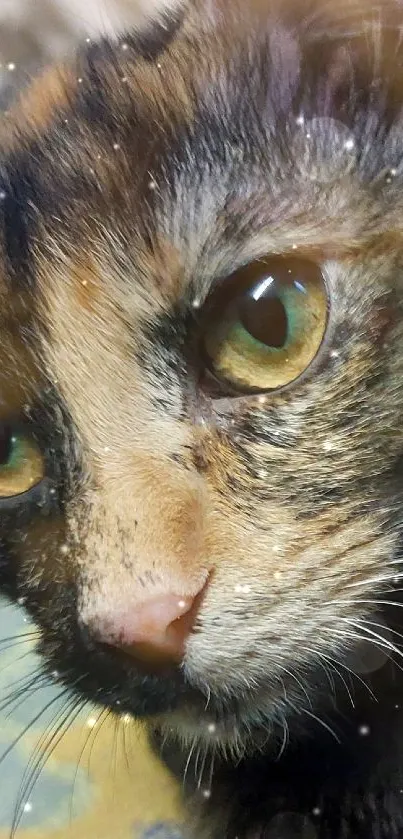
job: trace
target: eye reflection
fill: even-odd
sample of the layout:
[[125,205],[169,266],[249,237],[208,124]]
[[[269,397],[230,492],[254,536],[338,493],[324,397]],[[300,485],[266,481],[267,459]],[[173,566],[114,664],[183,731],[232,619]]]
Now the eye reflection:
[[328,303],[325,283],[319,266],[312,261],[289,257],[273,257],[251,263],[235,273],[213,290],[205,305],[202,348],[209,370],[217,380],[240,392],[251,392],[272,390],[284,386],[300,376],[315,357],[323,340],[327,323]]

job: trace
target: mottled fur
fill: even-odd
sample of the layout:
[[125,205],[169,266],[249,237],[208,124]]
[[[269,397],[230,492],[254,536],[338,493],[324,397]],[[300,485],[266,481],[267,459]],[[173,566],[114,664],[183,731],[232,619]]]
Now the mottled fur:
[[[402,510],[403,336],[403,211],[402,8],[399,2],[258,2],[247,5],[239,0],[198,0],[122,42],[87,46],[73,65],[49,73],[4,121],[1,140],[0,273],[3,362],[0,374],[3,417],[24,418],[46,451],[47,479],[28,499],[4,504],[1,521],[3,579],[12,597],[23,596],[43,631],[42,650],[47,667],[84,694],[119,710],[150,717],[164,733],[190,747],[217,753],[217,769],[205,821],[195,829],[198,838],[270,837],[270,818],[283,810],[316,814],[318,836],[387,839],[403,835],[400,722],[391,712],[400,694],[399,675],[384,667],[372,680],[381,705],[375,709],[357,683],[357,712],[348,707],[348,692],[325,675],[343,664],[383,601],[398,601]],[[322,265],[331,307],[326,339],[314,364],[295,385],[264,397],[210,399],[197,349],[198,314],[213,284],[252,259],[272,253],[307,254]],[[134,602],[144,588],[157,593],[167,587],[196,593],[210,571],[214,572],[181,670],[171,675],[147,676],[81,631],[77,615],[88,624],[131,587]],[[235,770],[229,760],[264,745],[265,757],[243,759]],[[357,732],[360,722],[370,723],[376,733],[364,745]],[[337,729],[342,745],[335,745],[325,726]]]

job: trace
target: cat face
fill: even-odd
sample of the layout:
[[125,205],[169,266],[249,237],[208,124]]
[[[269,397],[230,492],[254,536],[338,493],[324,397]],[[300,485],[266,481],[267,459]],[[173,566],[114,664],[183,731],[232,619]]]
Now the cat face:
[[[1,574],[12,597],[22,597],[42,629],[41,649],[47,666],[84,695],[126,712],[149,716],[185,735],[209,739],[212,724],[219,742],[241,741],[255,725],[279,723],[296,708],[308,709],[323,662],[340,659],[364,632],[362,623],[398,574],[397,553],[400,538],[403,395],[402,132],[397,66],[401,50],[394,4],[385,7],[384,30],[377,25],[377,9],[348,5],[335,22],[329,6],[259,4],[246,15],[241,3],[199,3],[118,44],[90,46],[79,54],[76,65],[53,71],[37,83],[3,125],[0,206],[1,371]],[[192,622],[178,663],[156,667],[139,645],[127,655],[124,629],[150,600],[168,594],[193,603]]]

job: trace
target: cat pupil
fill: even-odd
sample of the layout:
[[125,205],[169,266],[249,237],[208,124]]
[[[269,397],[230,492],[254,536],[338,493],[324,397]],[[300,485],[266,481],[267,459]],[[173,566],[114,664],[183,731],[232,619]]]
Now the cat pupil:
[[285,308],[281,300],[276,294],[276,284],[272,283],[256,300],[253,292],[244,298],[240,307],[240,320],[245,329],[259,342],[273,348],[282,349],[287,342],[288,332],[288,321]]
[[6,426],[0,426],[0,465],[6,465],[10,459],[12,447],[12,435],[10,429]]

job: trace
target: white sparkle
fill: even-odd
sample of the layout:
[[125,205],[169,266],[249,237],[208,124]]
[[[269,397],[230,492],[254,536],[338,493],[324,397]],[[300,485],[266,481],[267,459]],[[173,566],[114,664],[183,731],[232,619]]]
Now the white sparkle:
[[123,76],[121,80],[123,84],[124,83],[127,83],[128,79],[127,80],[127,76]]
[[56,490],[55,488],[51,488],[49,491],[49,494],[52,496],[56,495]]
[[325,451],[329,451],[332,450],[333,446],[331,442],[329,441],[325,441],[323,444],[323,448]]
[[80,85],[83,81],[83,78],[81,77],[78,78],[78,82]]
[[106,453],[110,452],[110,447],[106,447],[108,446],[104,447],[104,452]]
[[263,395],[262,395],[258,397],[258,404],[262,405],[266,403],[267,401],[267,397]]
[[310,133],[306,133],[306,138],[309,139],[311,138],[311,134]]
[[211,796],[211,790],[206,789],[202,791],[202,794],[204,798],[209,799]]
[[86,43],[90,44],[89,43],[91,42],[91,40],[88,36],[86,39]]
[[183,600],[179,600],[178,603],[178,607],[181,609],[185,609],[186,607],[186,602]]
[[64,555],[66,555],[67,554],[69,549],[67,544],[62,544],[60,548],[60,552]]
[[81,283],[83,286],[87,286],[88,285],[88,281],[85,279],[84,278],[81,282]]
[[390,174],[393,178],[394,177],[397,175],[397,169],[395,168],[391,168],[390,170]]
[[28,599],[24,596],[20,596],[17,601],[18,605],[23,606],[24,606],[27,600]]
[[113,144],[113,148],[116,152],[117,151],[120,149],[120,144],[116,143]]
[[13,71],[16,69],[16,64],[13,62],[9,62],[7,65],[7,70],[12,72]]
[[274,282],[274,277],[265,277],[259,284],[257,288],[252,292],[252,296],[254,300],[258,301],[264,295],[267,290]]
[[129,47],[130,46],[126,43],[123,43],[121,47],[123,51],[127,51]]
[[23,811],[26,813],[28,813],[32,812],[33,806],[31,802],[27,801],[24,805],[23,807]]
[[293,250],[297,249],[297,245],[295,244],[293,244],[292,247]]
[[361,725],[359,728],[359,734],[362,736],[368,736],[370,732],[370,729],[368,725]]
[[340,354],[339,353],[337,350],[331,350],[330,355],[333,358],[338,358]]
[[162,67],[161,63],[157,63],[157,67],[160,71],[162,68]]
[[130,724],[133,720],[133,718],[131,714],[127,713],[122,716],[122,719],[125,725],[126,725]]
[[201,303],[200,298],[195,298],[192,303],[192,307],[195,309],[197,309],[200,307]]
[[344,148],[349,151],[350,151],[354,148],[355,144],[355,142],[353,138],[350,138],[346,140],[344,144]]
[[209,723],[207,727],[208,732],[211,734],[215,733],[216,731],[216,725],[213,723]]
[[400,710],[400,706],[399,704],[395,704],[395,706],[394,706],[396,710]]
[[87,721],[87,727],[91,729],[95,727],[97,724],[97,719],[93,717],[90,717]]
[[296,119],[296,124],[300,126],[302,126],[303,125],[305,120],[303,115],[299,115]]
[[250,593],[251,589],[251,587],[250,585],[238,584],[235,587],[235,592],[240,593],[246,593],[244,594]]
[[59,675],[59,674],[58,670],[53,670],[51,673],[52,678],[54,679],[58,679]]
[[321,814],[321,809],[318,807],[314,807],[312,811],[312,814],[315,816],[320,816]]
[[1,190],[0,193],[0,201],[4,201],[6,199],[7,195],[7,193],[3,190]]
[[156,180],[151,179],[148,185],[149,189],[154,190],[155,190],[157,185],[155,181]]

